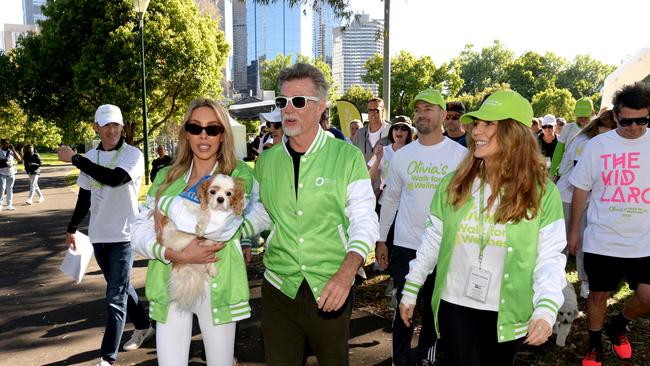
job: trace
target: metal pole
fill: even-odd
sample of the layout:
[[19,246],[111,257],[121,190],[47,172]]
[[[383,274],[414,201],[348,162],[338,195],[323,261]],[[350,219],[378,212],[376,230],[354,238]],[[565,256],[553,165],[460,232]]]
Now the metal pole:
[[382,96],[384,103],[384,117],[386,120],[390,120],[391,105],[390,94],[390,90],[391,70],[389,46],[390,44],[390,0],[384,0],[385,7],[384,8],[384,35],[383,70],[383,85]]
[[141,55],[142,77],[142,111],[143,127],[144,149],[145,178],[145,184],[149,186],[149,158],[148,135],[147,110],[146,95],[146,77],[145,58],[144,35],[144,13],[139,13],[139,22],[141,38]]

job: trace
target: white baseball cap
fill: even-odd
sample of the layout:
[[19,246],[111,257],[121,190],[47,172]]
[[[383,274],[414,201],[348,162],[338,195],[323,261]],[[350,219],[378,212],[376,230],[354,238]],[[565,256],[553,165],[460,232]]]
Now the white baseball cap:
[[541,126],[552,125],[550,126],[555,126],[556,124],[556,120],[555,116],[551,114],[546,114],[542,119],[542,120]]
[[260,113],[261,117],[267,122],[281,122],[282,118],[280,110],[280,109],[275,108],[273,111],[265,113]]
[[124,126],[123,120],[120,108],[114,105],[109,104],[105,104],[100,106],[95,113],[94,122],[98,123],[102,127],[110,123],[117,123]]

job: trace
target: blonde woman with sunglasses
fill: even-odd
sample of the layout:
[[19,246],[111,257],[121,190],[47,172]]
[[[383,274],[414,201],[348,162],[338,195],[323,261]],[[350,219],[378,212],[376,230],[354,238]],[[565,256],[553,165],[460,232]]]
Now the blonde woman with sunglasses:
[[[257,184],[249,167],[235,157],[234,139],[227,114],[223,107],[209,99],[199,98],[192,102],[178,131],[178,146],[173,164],[159,172],[147,195],[146,208],[137,218],[132,228],[135,248],[139,254],[149,259],[146,288],[146,295],[150,302],[150,316],[157,321],[156,332],[158,361],[160,365],[187,365],[192,334],[192,324],[193,314],[197,316],[201,330],[208,366],[232,366],[234,359],[234,346],[236,322],[250,317],[249,294],[245,262],[239,240],[242,233],[252,236],[258,228],[268,226],[268,217],[257,198]],[[235,219],[234,227],[230,226],[227,231],[209,224],[205,237],[222,244],[201,246],[198,238],[180,252],[163,247],[157,237],[160,232],[162,215],[168,216],[181,231],[194,232],[196,217],[184,214],[182,201],[206,176],[224,174],[242,180],[245,184],[247,203],[243,219]],[[174,265],[181,263],[213,264],[217,269],[217,275],[205,283],[206,295],[195,302],[190,311],[179,308],[176,303],[169,301],[168,286],[169,277]]]

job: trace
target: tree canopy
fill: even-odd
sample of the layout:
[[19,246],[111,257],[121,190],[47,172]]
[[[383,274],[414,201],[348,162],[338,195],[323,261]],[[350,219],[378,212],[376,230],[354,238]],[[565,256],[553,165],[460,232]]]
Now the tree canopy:
[[338,88],[334,83],[331,70],[328,64],[321,60],[313,60],[306,56],[299,53],[294,60],[294,56],[292,54],[286,55],[279,54],[276,58],[269,60],[263,60],[260,64],[260,85],[263,90],[274,90],[278,96],[280,92],[278,77],[283,68],[287,68],[298,62],[307,63],[313,65],[321,71],[325,77],[326,81],[330,84],[329,94],[328,98],[332,100],[336,97]]
[[[92,121],[97,106],[108,103],[118,105],[124,115],[126,140],[130,143],[139,143],[142,139],[141,95],[142,81],[140,58],[140,35],[136,15],[129,0],[59,0],[48,2],[43,12],[47,18],[41,24],[41,32],[22,38],[13,55],[18,83],[16,99],[21,107],[31,119],[41,118],[55,123],[64,132],[63,141],[68,143],[87,139],[87,128],[79,127],[83,121]],[[216,21],[200,13],[193,0],[152,0],[145,16],[145,62],[147,70],[147,100],[150,130],[153,134],[167,123],[179,121],[191,99],[199,96],[219,98],[221,91],[220,80],[229,47],[222,32],[218,31]]]

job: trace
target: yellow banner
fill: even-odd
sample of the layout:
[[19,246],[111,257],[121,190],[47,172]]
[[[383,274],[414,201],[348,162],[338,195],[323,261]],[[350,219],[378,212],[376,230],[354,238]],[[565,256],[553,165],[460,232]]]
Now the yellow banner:
[[361,113],[356,106],[352,103],[346,100],[337,100],[336,105],[340,122],[342,132],[348,137],[350,137],[350,122],[355,119],[362,121]]

